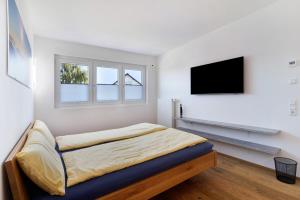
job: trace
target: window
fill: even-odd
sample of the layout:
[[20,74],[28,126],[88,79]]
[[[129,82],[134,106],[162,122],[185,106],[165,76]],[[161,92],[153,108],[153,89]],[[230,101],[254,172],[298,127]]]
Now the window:
[[60,94],[62,103],[63,102],[87,102],[89,99],[89,67],[84,65],[80,65],[72,63],[63,63],[61,64],[60,73],[60,79],[61,87]]
[[55,92],[56,96],[55,101],[57,107],[81,105],[108,104],[137,103],[141,103],[145,102],[145,76],[146,70],[145,66],[133,65],[88,59],[83,59],[60,56],[55,56],[56,63]]
[[130,68],[126,67],[124,71],[124,75],[125,95],[125,101],[138,101],[143,99],[144,97],[144,84],[143,69]]
[[99,101],[119,101],[120,95],[120,89],[119,84],[120,86],[119,75],[119,68],[113,67],[108,67],[104,65],[105,66],[96,66],[96,100]]

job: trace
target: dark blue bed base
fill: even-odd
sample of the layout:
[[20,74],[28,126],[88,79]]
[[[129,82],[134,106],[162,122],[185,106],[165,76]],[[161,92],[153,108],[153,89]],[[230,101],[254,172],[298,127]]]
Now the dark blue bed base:
[[25,183],[27,187],[29,194],[30,198],[34,200],[85,200],[94,199],[100,197],[117,190],[127,186],[133,183],[141,180],[171,168],[182,163],[186,162],[208,153],[212,151],[212,144],[207,142],[200,144],[177,151],[155,159],[114,172],[107,174],[73,186],[72,187],[66,188],[66,192],[65,196],[52,196],[42,190],[29,180],[28,178],[24,177]]

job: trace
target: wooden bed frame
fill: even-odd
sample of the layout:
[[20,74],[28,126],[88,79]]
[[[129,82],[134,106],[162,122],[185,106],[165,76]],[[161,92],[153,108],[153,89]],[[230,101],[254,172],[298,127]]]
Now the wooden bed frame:
[[[216,166],[217,160],[216,162],[217,155],[215,151],[209,153],[199,157],[195,159],[184,163],[165,171],[157,174],[145,179],[132,184],[126,187],[113,192],[99,198],[101,200],[112,200],[127,199],[142,200],[151,198],[160,193],[165,191],[174,186],[208,169]],[[29,198],[27,190],[21,175],[20,169],[17,162],[16,158],[16,154],[21,150],[25,143],[30,129],[32,128],[33,123],[31,123],[26,130],[10,153],[5,162],[5,168],[7,173],[11,191],[13,196],[13,200],[28,200]]]

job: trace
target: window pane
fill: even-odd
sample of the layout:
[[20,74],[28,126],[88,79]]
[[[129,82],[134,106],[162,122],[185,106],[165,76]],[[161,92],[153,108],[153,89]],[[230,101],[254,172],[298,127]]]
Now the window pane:
[[118,69],[114,68],[104,67],[97,67],[97,96],[97,101],[115,101],[119,99],[119,86],[118,73]]
[[124,74],[125,84],[125,100],[139,100],[143,99],[143,94],[142,75],[142,71],[138,70],[130,70],[126,69]]
[[61,98],[61,102],[87,102],[89,98],[89,67],[87,66],[74,64],[66,63],[62,63],[60,70],[60,77],[61,89],[60,94]]

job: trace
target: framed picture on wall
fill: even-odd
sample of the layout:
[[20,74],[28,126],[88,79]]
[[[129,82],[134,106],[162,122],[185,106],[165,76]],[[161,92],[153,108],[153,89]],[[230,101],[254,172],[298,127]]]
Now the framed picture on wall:
[[32,52],[29,40],[26,32],[24,26],[22,19],[15,0],[7,0],[7,27],[8,33],[7,67],[7,72],[10,77],[22,84],[28,87],[32,86],[31,85],[31,70],[32,56]]

